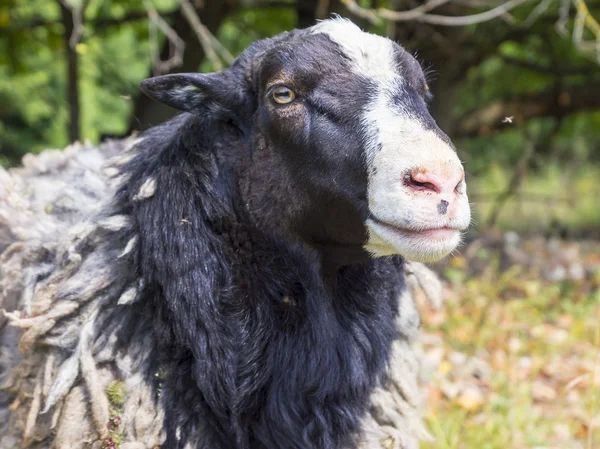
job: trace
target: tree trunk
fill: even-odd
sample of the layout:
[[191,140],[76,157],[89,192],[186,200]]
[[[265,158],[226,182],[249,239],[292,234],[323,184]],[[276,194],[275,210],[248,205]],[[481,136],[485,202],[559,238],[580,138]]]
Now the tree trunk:
[[297,20],[297,24],[296,28],[306,28],[311,26],[315,24],[317,17],[317,10],[319,6],[319,0],[297,0],[296,6]]
[[69,107],[69,117],[68,132],[69,142],[74,142],[80,139],[80,114],[78,76],[78,55],[75,48],[70,45],[70,38],[74,30],[73,13],[66,5],[59,1],[64,29],[64,44],[67,70],[66,83],[67,99]]

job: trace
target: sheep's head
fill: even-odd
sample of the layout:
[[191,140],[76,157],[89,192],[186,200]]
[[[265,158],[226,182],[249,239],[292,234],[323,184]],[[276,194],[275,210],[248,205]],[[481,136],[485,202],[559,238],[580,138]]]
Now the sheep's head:
[[[460,233],[469,226],[470,214],[463,168],[449,139],[436,125],[426,106],[428,88],[421,68],[414,58],[391,40],[363,32],[348,20],[332,18],[307,29],[284,34],[255,44],[242,54],[231,68],[214,74],[180,74],[151,78],[141,85],[148,95],[178,109],[201,115],[206,114],[234,124],[256,155],[269,154],[277,161],[272,171],[284,171],[294,197],[282,199],[288,203],[289,223],[301,238],[312,244],[342,248],[355,247],[372,256],[399,254],[414,261],[434,261],[452,252],[460,242]],[[279,182],[276,177],[262,176],[262,183]],[[264,187],[263,204],[274,189]]]

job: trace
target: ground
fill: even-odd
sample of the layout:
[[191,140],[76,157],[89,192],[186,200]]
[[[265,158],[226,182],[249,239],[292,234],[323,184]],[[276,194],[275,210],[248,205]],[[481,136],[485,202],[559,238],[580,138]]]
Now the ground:
[[422,341],[424,352],[423,384],[427,397],[427,425],[436,442],[423,444],[423,449],[600,449],[600,242],[547,240],[543,238],[523,239],[513,233],[491,233],[480,237],[461,250],[461,254],[435,267],[445,278],[445,306],[438,310],[421,300],[424,333]]

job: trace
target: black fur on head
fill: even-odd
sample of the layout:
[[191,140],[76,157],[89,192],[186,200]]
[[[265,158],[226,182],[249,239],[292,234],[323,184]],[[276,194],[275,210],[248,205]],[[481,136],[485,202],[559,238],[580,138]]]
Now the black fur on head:
[[[116,213],[132,216],[135,236],[139,244],[131,257],[132,270],[143,279],[145,299],[137,303],[133,328],[146,326],[156,345],[151,357],[166,373],[160,400],[165,402],[166,449],[349,449],[356,446],[371,392],[382,380],[397,333],[395,327],[399,294],[405,288],[400,255],[370,259],[363,247],[368,237],[364,222],[369,218],[367,136],[360,113],[377,93],[376,82],[353,71],[351,58],[328,35],[305,30],[287,33],[253,45],[227,70],[212,74],[180,74],[148,79],[141,85],[145,94],[187,112],[145,134],[137,145],[138,155],[124,167],[128,181],[122,185],[115,199]],[[422,72],[402,53],[407,84],[402,86],[415,110],[422,111]],[[123,332],[121,342],[126,345],[129,337]]]
[[[368,255],[362,248],[367,239],[364,223],[369,215],[366,199],[367,171],[363,148],[364,144],[358,112],[373,93],[369,81],[353,75],[348,61],[341,55],[339,47],[324,34],[311,35],[304,31],[295,31],[255,45],[245,52],[230,69],[210,74],[175,74],[148,79],[142,83],[142,90],[159,101],[201,117],[217,118],[223,121],[222,130],[236,136],[235,153],[229,155],[239,161],[237,178],[248,212],[256,222],[276,233],[282,233],[320,250],[327,247],[327,255],[340,251],[345,257],[349,252],[365,261]],[[287,104],[277,103],[273,92],[284,87],[292,91],[294,99]]]

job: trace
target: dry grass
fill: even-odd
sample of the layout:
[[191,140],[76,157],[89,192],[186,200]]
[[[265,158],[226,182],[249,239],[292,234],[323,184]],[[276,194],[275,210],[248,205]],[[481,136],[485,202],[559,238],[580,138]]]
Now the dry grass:
[[[441,312],[423,306],[425,338],[424,342],[425,358],[424,380],[428,397],[427,419],[429,428],[436,438],[436,443],[424,445],[422,449],[600,449],[600,414],[598,410],[600,390],[600,252],[589,244],[556,243],[554,254],[572,251],[568,263],[584,266],[584,277],[573,279],[567,261],[551,261],[552,251],[542,260],[549,266],[565,264],[567,275],[561,279],[557,272],[533,264],[513,265],[504,271],[499,269],[498,254],[485,248],[478,250],[481,254],[455,258],[443,270],[450,284],[446,294],[446,306]],[[482,262],[481,255],[485,254],[482,271],[476,274],[463,274]],[[573,244],[579,249],[573,253]]]

